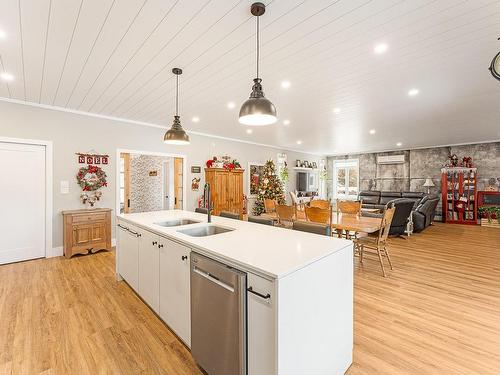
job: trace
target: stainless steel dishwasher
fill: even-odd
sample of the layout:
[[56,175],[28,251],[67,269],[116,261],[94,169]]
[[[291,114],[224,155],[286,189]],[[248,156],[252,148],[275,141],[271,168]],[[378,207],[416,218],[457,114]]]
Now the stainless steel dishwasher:
[[246,274],[240,271],[196,253],[191,253],[191,352],[198,365],[209,375],[247,375],[246,332]]

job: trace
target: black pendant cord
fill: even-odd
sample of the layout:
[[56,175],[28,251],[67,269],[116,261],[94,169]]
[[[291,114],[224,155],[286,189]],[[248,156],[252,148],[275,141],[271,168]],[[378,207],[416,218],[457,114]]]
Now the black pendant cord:
[[179,92],[179,75],[176,75],[176,116],[178,116],[179,110],[178,100]]
[[257,72],[257,77],[255,78],[259,78],[259,67],[260,49],[260,34],[259,32],[260,26],[259,24],[260,16],[257,16],[257,39],[256,37],[257,43],[257,66],[256,70]]

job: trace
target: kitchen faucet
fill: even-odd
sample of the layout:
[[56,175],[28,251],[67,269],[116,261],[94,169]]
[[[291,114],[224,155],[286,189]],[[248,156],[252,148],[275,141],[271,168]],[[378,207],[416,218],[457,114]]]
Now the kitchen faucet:
[[207,209],[208,219],[208,223],[211,223],[211,208],[212,210],[211,203],[211,190],[210,185],[207,181],[204,186],[204,195],[203,193],[204,199],[204,205]]

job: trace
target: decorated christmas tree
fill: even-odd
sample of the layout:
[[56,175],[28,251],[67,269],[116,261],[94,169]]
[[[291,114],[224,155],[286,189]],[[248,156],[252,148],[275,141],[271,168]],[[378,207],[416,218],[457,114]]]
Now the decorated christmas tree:
[[275,165],[273,160],[268,160],[265,164],[262,174],[260,177],[259,181],[257,198],[253,210],[253,215],[259,215],[264,213],[264,199],[272,199],[276,200],[280,204],[285,204],[285,199],[283,186],[282,182],[277,175]]

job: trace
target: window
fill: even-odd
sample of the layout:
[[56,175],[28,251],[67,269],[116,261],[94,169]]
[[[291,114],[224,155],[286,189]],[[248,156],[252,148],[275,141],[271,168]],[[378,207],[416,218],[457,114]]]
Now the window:
[[349,160],[335,160],[333,167],[333,192],[335,198],[344,199],[356,199],[359,192],[359,159],[351,159]]

